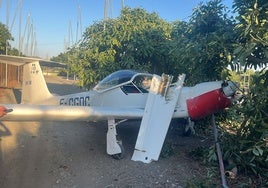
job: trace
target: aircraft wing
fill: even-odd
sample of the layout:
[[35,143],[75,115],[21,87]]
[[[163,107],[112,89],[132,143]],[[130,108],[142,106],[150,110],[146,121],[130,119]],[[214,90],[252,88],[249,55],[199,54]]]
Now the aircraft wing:
[[144,111],[143,109],[131,108],[123,108],[105,107],[83,106],[69,106],[47,105],[39,105],[17,104],[0,104],[0,106],[3,106],[10,111],[4,116],[0,118],[0,121],[44,121],[42,120],[49,121],[83,121],[115,119],[137,119],[142,118]]
[[36,58],[22,57],[12,56],[0,55],[0,63],[4,63],[18,66],[22,65],[28,62],[32,62],[41,60],[40,58]]
[[27,63],[30,63],[38,61],[39,62],[41,66],[54,67],[62,67],[66,68],[67,67],[66,64],[61,63],[48,60],[43,59],[36,57],[30,57],[16,56],[4,55],[0,55],[0,63],[8,64],[13,65],[19,66],[23,65]]

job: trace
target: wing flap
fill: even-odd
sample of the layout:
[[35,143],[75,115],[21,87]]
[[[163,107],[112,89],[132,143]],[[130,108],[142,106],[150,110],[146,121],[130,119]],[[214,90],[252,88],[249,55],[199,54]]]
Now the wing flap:
[[0,118],[1,121],[80,121],[101,120],[101,119],[105,120],[113,118],[116,119],[137,119],[142,118],[144,110],[135,108],[122,108],[104,107],[82,106],[67,106],[45,105],[38,105],[16,104],[3,104],[1,105],[8,109],[13,109],[8,114]]

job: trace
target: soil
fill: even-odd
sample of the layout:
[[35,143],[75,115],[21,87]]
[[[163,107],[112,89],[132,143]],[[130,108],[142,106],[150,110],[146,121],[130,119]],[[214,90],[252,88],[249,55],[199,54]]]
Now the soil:
[[[102,121],[98,122],[0,122],[0,182],[1,188],[46,188],[50,187],[55,188],[60,188],[65,187],[72,188],[105,187],[109,188],[120,187],[186,187],[187,182],[201,181],[209,177],[210,169],[191,157],[188,153],[197,147],[211,144],[211,139],[204,140],[198,137],[186,137],[182,136],[180,129],[174,128],[170,130],[166,138],[165,151],[167,155],[154,162],[148,164],[132,161],[131,159],[139,129],[140,121],[128,121],[118,126],[118,134],[122,140],[125,150],[125,157],[119,161],[106,154],[106,136],[107,122]],[[49,89],[53,93],[60,94],[67,94],[83,91],[75,85],[75,81],[56,77],[46,77]],[[1,89],[0,103],[16,103],[19,99],[19,94],[18,90],[6,89]],[[214,183],[220,187],[220,177]]]

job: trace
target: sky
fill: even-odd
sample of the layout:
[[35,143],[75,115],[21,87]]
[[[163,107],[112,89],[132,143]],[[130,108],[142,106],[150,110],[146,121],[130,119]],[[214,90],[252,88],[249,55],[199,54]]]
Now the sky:
[[[104,19],[104,10],[105,0],[0,0],[0,22],[8,26],[15,41],[11,43],[12,47],[16,47],[18,49],[20,36],[24,38],[24,42],[22,44],[22,51],[31,55],[47,58],[58,55],[62,52],[64,52],[67,47],[73,44],[81,38],[81,33],[85,32],[85,29],[97,21],[100,21]],[[123,1],[125,6],[132,8],[138,7],[144,9],[150,13],[154,12],[158,13],[159,17],[169,22],[177,20],[187,21],[191,15],[194,9],[201,1],[205,3],[209,0],[126,0],[109,0],[109,8],[108,17],[115,18],[119,16]],[[222,0],[223,4],[230,8],[231,8],[233,0]],[[29,37],[29,33],[33,33],[34,37],[33,38]],[[37,46],[32,48],[35,50],[30,50],[31,46]],[[31,45],[31,43],[35,43],[37,45]],[[20,9],[18,5],[22,4]],[[28,32],[29,29],[33,32]],[[30,40],[27,42],[27,37]],[[29,44],[27,49],[26,44]]]

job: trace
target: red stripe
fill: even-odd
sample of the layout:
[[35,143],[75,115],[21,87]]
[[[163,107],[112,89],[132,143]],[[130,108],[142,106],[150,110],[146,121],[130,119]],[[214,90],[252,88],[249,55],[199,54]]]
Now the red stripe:
[[221,90],[222,89],[219,89],[215,90],[205,93],[194,98],[188,99],[186,100],[188,112],[189,116],[193,119],[199,119],[211,114],[219,111],[222,110],[227,107],[230,106],[231,102],[231,100],[225,96]]

